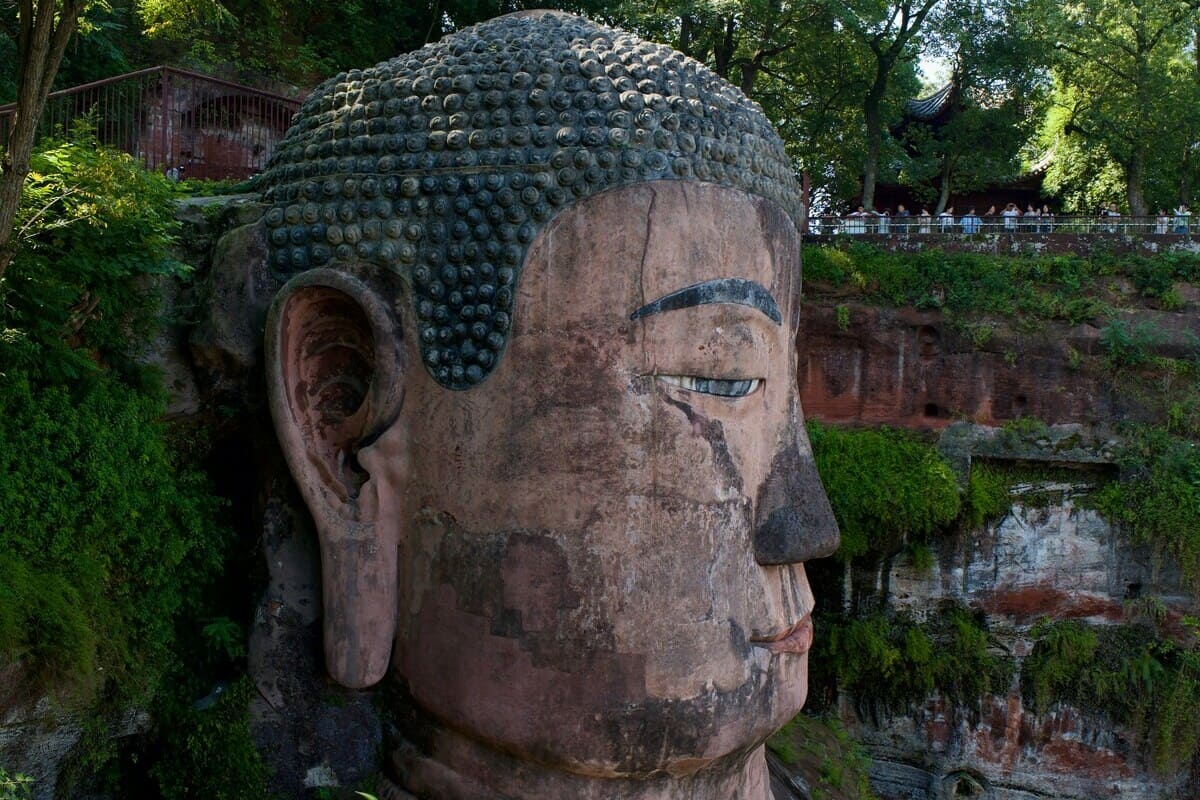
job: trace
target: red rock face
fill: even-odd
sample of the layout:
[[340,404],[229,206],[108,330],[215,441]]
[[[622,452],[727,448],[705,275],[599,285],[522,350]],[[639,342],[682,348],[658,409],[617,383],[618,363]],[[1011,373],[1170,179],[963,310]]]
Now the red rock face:
[[834,307],[810,303],[805,306],[798,344],[800,362],[798,377],[803,406],[810,416],[827,421],[940,429],[956,419],[966,418],[981,424],[992,425],[1027,415],[1049,423],[1090,421],[1107,416],[1112,408],[1107,392],[1109,377],[1070,367],[1068,346],[1085,355],[1097,352],[1098,329],[1086,326],[1033,335],[994,333],[983,350],[974,348],[967,334],[948,328],[941,313],[886,309],[857,305],[849,306],[852,323],[846,331],[838,328]]
[[1101,619],[1114,623],[1122,621],[1125,616],[1123,605],[1115,600],[1086,593],[1071,592],[1054,586],[1044,584],[1030,587],[998,588],[980,604],[988,614],[1010,618],[1021,623],[1028,623],[1047,616],[1057,619]]
[[[933,697],[909,716],[887,718],[875,725],[852,717],[848,719],[850,729],[865,741],[872,756],[872,784],[882,798],[999,797],[1041,797],[1125,799],[1171,796],[1169,787],[1180,783],[1179,778],[1152,776],[1139,765],[1130,741],[1111,729],[1111,722],[1064,707],[1038,717],[1024,708],[1016,690],[1005,696],[985,697],[977,708],[962,708]],[[981,793],[955,794],[955,788],[964,774]],[[917,768],[903,754],[920,748],[925,754]]]

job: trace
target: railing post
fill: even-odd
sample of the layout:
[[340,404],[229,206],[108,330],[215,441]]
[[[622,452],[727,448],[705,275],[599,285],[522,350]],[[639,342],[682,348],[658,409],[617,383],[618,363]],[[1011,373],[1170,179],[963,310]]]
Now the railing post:
[[170,116],[172,100],[170,94],[170,84],[168,68],[162,67],[161,90],[162,94],[160,107],[161,111],[162,138],[160,154],[163,170],[166,171],[170,167],[167,156],[168,150]]

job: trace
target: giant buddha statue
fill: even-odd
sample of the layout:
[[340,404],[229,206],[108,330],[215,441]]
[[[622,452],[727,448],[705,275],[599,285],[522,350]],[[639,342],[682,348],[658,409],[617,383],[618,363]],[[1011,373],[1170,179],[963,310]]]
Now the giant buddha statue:
[[763,741],[801,709],[806,693],[813,599],[802,562],[831,554],[839,537],[806,440],[795,376],[800,273],[798,231],[804,210],[788,157],[760,108],[703,66],[668,48],[572,15],[524,11],[472,27],[403,57],[333,78],[310,95],[264,176],[272,270],[286,281],[267,319],[267,355],[272,413],[283,449],[319,532],[323,575],[325,652],[331,677],[349,687],[367,687],[387,677],[392,730],[386,795],[400,798],[767,799],[769,792]]

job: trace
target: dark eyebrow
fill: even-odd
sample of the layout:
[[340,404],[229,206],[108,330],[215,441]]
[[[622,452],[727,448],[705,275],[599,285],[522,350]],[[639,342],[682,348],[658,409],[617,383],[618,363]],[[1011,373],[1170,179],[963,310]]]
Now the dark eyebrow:
[[632,321],[658,313],[707,304],[727,303],[744,305],[760,311],[778,325],[781,325],[781,313],[774,298],[768,290],[756,282],[737,278],[720,278],[688,286],[663,296],[635,310],[630,317]]

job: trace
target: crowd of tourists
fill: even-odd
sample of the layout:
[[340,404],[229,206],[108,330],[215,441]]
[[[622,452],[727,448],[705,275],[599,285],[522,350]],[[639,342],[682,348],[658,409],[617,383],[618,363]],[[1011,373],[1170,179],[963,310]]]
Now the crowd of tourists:
[[974,234],[984,232],[1033,233],[1070,232],[1188,234],[1191,228],[1191,213],[1186,204],[1181,204],[1170,213],[1163,207],[1152,217],[1133,217],[1122,214],[1115,203],[1110,203],[1095,216],[1081,215],[1055,215],[1047,203],[1038,207],[1030,202],[1023,211],[1016,203],[1009,202],[1002,210],[992,205],[981,215],[972,204],[960,217],[952,206],[932,215],[926,206],[922,206],[919,213],[914,214],[903,204],[898,204],[894,212],[886,208],[879,212],[860,205],[846,216],[816,217],[809,223],[813,233],[879,234],[910,233]]

